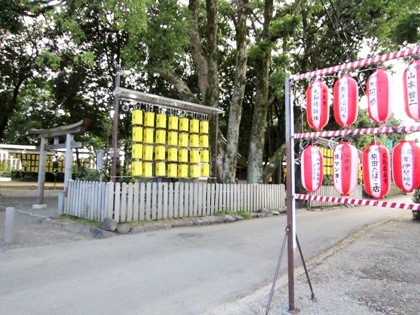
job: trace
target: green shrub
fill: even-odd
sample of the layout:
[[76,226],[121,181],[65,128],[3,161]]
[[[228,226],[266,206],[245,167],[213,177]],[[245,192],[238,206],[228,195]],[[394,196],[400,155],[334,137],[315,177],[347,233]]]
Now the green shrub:
[[420,203],[420,189],[416,189],[414,192],[412,199],[414,203]]

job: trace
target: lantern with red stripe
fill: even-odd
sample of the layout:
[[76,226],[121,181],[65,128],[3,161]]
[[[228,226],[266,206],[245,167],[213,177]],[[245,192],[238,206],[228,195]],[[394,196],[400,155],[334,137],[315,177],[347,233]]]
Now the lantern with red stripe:
[[381,68],[379,68],[368,78],[366,86],[366,92],[368,100],[368,110],[369,116],[372,120],[378,124],[384,124],[391,118],[392,114],[392,82],[391,77],[388,72]]
[[413,141],[403,140],[394,147],[392,157],[392,165],[393,177],[395,185],[399,188],[405,192],[411,192],[415,189],[420,188],[420,147]]
[[372,143],[363,150],[362,157],[362,161],[364,185],[366,193],[376,199],[381,199],[389,192],[391,184],[391,178],[390,155],[389,151],[386,147],[379,143]]
[[420,122],[420,60],[413,60],[405,70],[403,76],[403,86],[404,94],[405,110],[408,116],[413,119],[417,122]]
[[306,112],[306,116],[308,124],[315,130],[321,130],[328,122],[329,117],[328,94],[328,88],[326,84],[320,80],[316,80],[307,88],[306,93],[306,99],[307,103]]
[[358,86],[356,81],[349,75],[345,75],[335,82],[334,87],[334,98],[333,102],[334,114],[335,119],[338,124],[343,127],[348,127],[354,123],[357,117],[358,113]]
[[304,149],[301,156],[301,176],[303,187],[309,192],[313,192],[317,190],[321,187],[323,179],[323,157],[321,152],[317,146],[310,145]]
[[339,191],[342,196],[347,196],[354,191],[357,186],[358,168],[359,163],[358,160],[358,154],[357,150],[354,146],[347,142],[342,142],[334,148],[333,159],[333,184],[336,190]]

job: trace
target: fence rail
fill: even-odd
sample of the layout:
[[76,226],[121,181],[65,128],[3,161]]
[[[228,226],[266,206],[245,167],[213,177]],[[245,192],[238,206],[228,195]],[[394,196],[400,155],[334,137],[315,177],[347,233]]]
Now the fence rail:
[[177,182],[173,183],[112,183],[77,181],[70,181],[62,213],[96,221],[101,221],[106,218],[112,218],[119,222],[127,222],[203,216],[212,215],[222,210],[245,211],[256,211],[262,208],[278,209],[285,207],[285,185],[222,184],[190,183]]

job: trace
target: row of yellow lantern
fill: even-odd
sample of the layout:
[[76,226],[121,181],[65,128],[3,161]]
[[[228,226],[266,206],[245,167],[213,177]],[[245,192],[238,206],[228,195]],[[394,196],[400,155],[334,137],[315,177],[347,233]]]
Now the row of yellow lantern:
[[132,159],[141,159],[147,161],[162,160],[166,160],[171,162],[200,163],[209,163],[209,150],[188,150],[187,148],[167,147],[163,145],[150,145],[138,143],[133,143],[132,148]]
[[209,177],[210,173],[210,165],[207,163],[200,164],[176,163],[167,163],[163,161],[152,162],[146,161],[132,161],[132,176],[140,176],[148,178],[154,177],[185,178],[192,178]]
[[166,143],[170,146],[175,146],[197,148],[209,148],[209,136],[206,134],[191,134],[183,132],[171,131],[167,131],[162,129],[144,128],[140,126],[134,126],[132,130],[132,134],[133,142],[139,143],[152,144],[166,144]]
[[178,131],[204,134],[208,134],[209,130],[209,124],[208,120],[200,120],[195,118],[181,117],[172,115],[168,117],[167,115],[162,113],[148,112],[144,112],[138,109],[134,109],[132,112],[132,126],[141,126],[154,128],[159,129],[178,130]]

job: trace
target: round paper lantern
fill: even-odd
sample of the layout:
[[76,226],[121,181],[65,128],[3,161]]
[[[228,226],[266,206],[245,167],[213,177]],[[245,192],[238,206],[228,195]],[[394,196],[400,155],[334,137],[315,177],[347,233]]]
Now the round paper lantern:
[[415,189],[420,188],[420,147],[413,141],[403,140],[394,147],[392,157],[392,169],[394,182],[396,186],[405,192],[411,192]]
[[323,179],[323,157],[321,152],[315,145],[310,145],[303,150],[301,158],[301,174],[302,184],[305,189],[309,192],[313,192],[317,190],[321,187]]
[[328,94],[328,88],[326,84],[320,80],[316,80],[307,88],[306,93],[306,100],[307,104],[306,109],[306,116],[308,124],[315,130],[321,130],[328,122],[329,117]]
[[333,154],[333,184],[336,190],[339,191],[342,196],[347,196],[354,191],[357,186],[358,168],[358,154],[357,150],[354,146],[347,142],[343,142],[335,147]]
[[345,75],[335,82],[334,87],[333,95],[334,99],[333,101],[334,115],[336,121],[340,126],[344,127],[348,127],[353,124],[356,120],[358,113],[358,86],[356,81],[349,75]]
[[391,184],[391,177],[390,156],[389,151],[386,147],[379,143],[374,143],[369,145],[363,150],[362,157],[362,162],[364,186],[366,193],[376,199],[381,199],[389,192]]
[[408,116],[413,119],[417,122],[420,122],[420,60],[413,60],[405,70],[403,76],[403,88],[405,107],[405,111]]
[[392,114],[392,81],[391,77],[388,72],[381,68],[379,68],[368,78],[366,86],[366,92],[368,100],[368,110],[369,116],[372,120],[378,124],[384,124],[391,118]]

